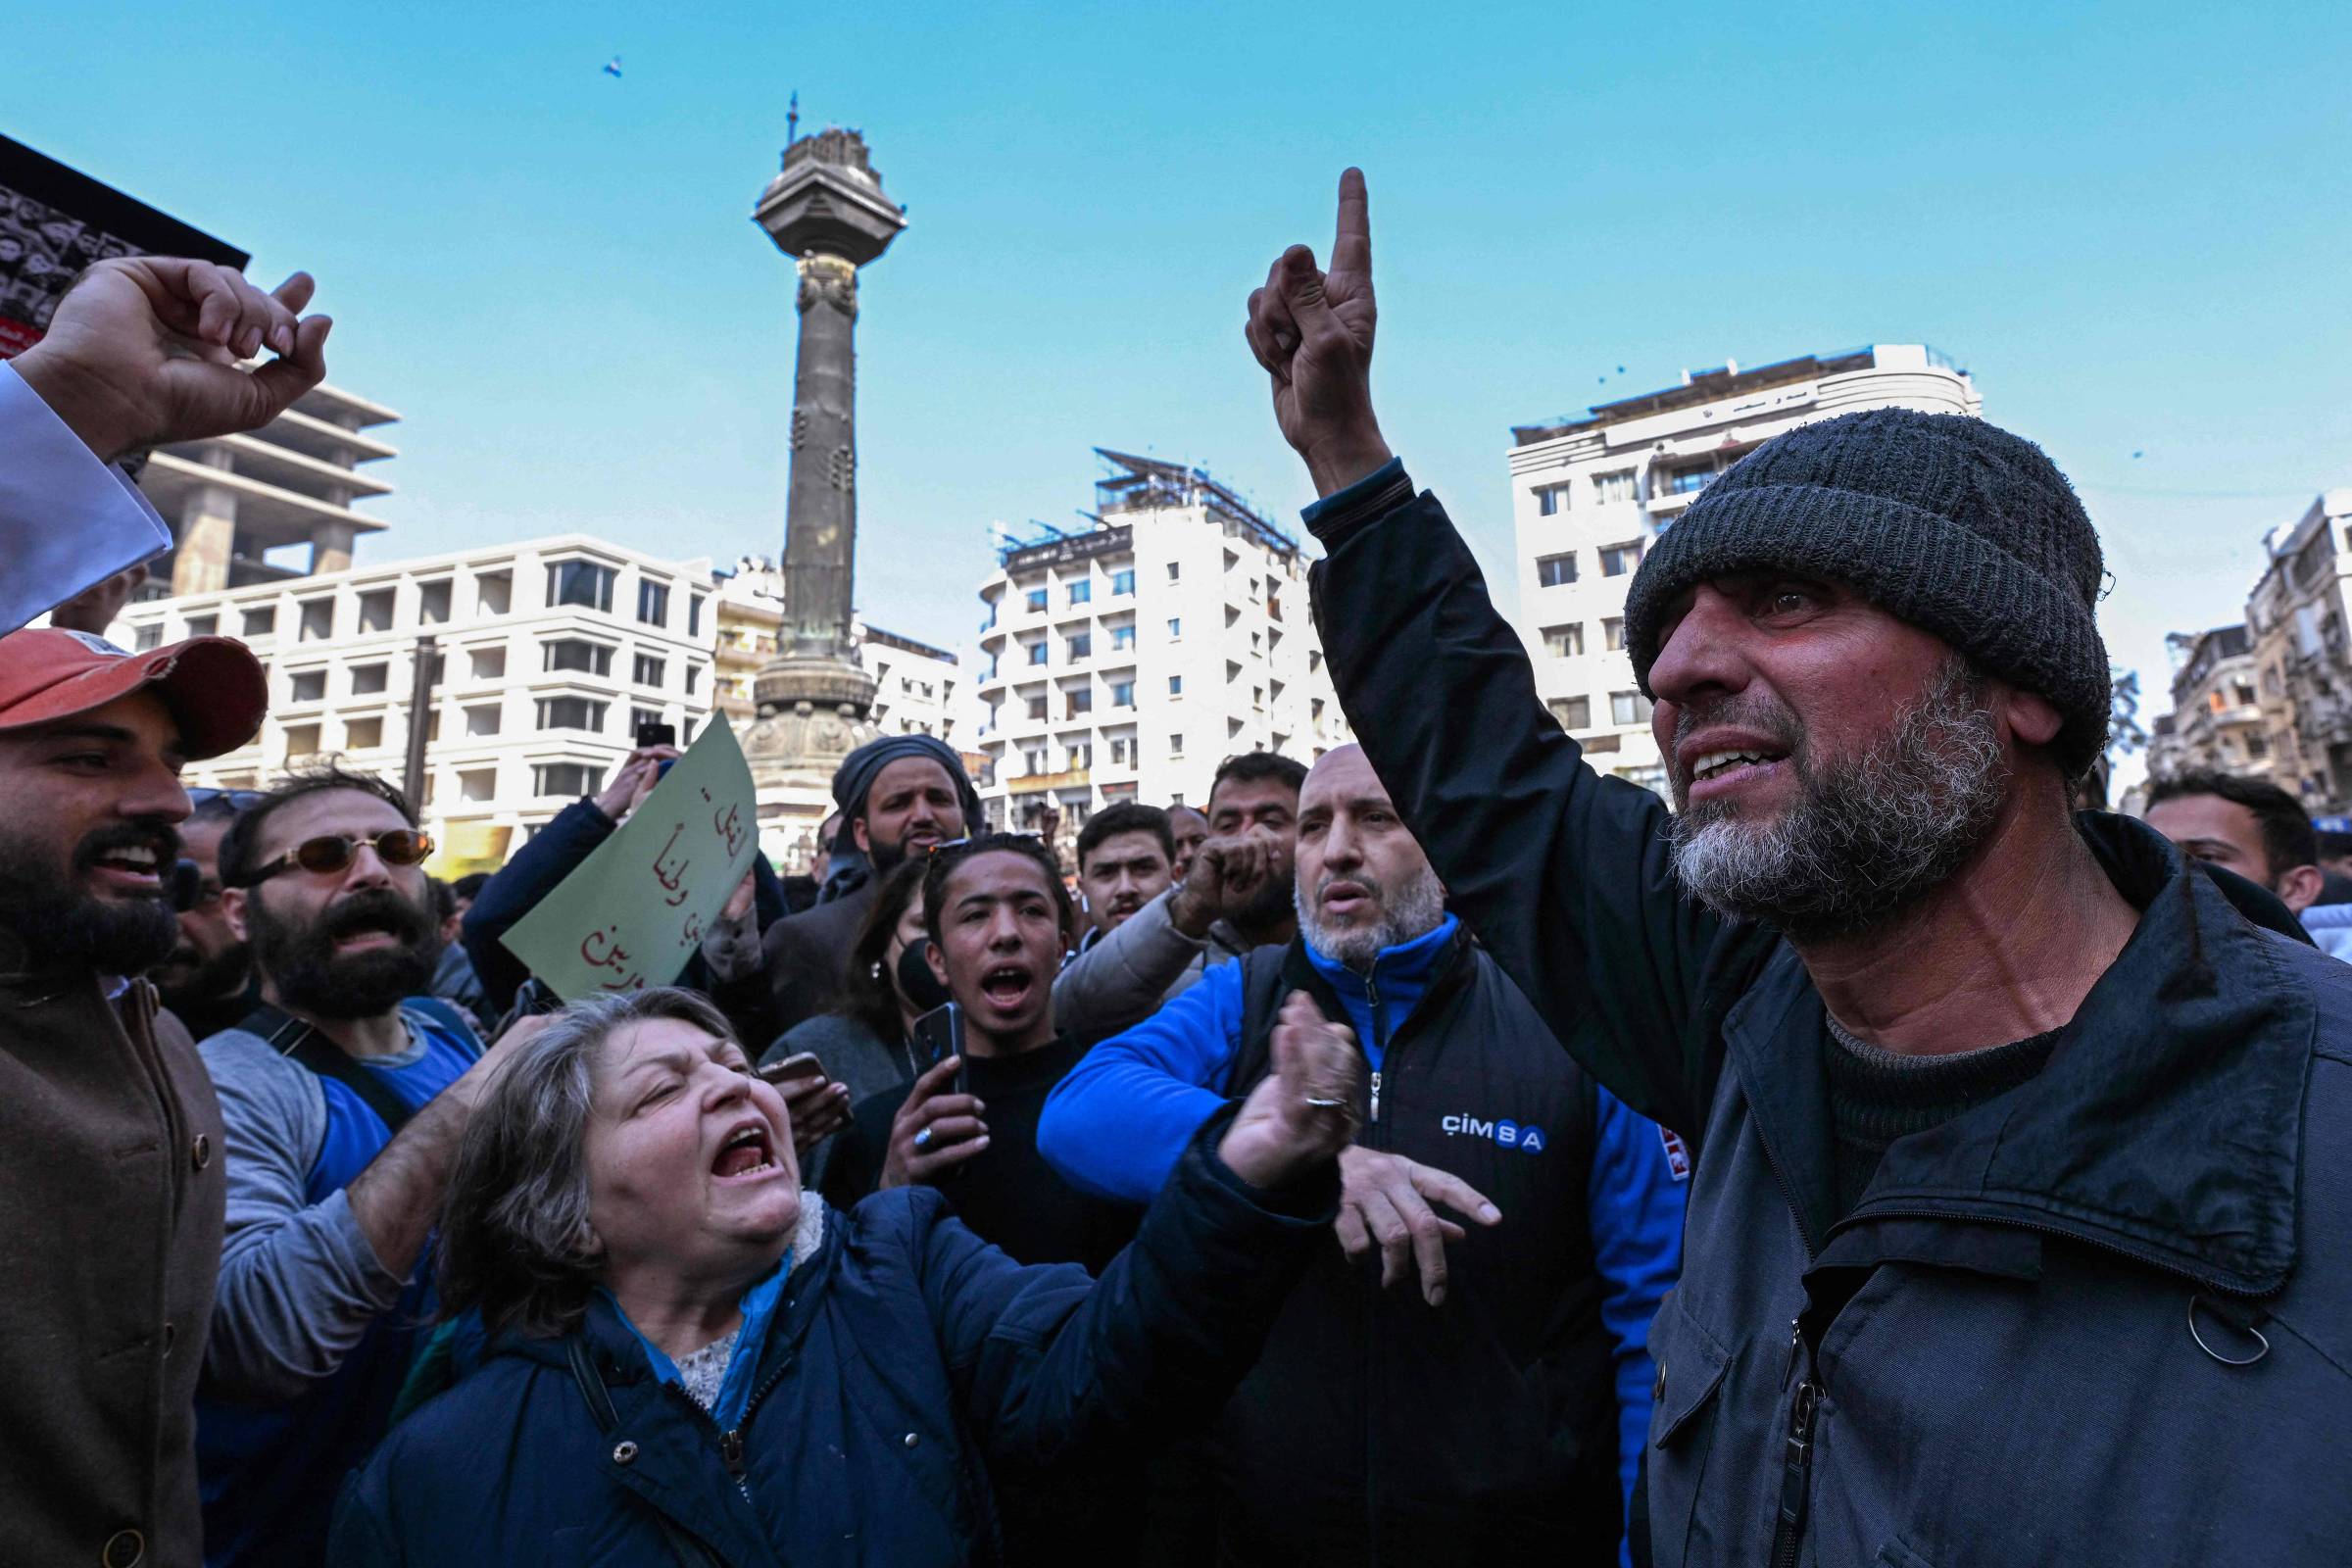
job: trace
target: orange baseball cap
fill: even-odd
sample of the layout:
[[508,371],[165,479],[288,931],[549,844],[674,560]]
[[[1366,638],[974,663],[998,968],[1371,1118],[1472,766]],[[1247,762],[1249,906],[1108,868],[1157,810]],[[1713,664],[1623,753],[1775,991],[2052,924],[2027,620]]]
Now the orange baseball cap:
[[94,635],[63,628],[20,630],[0,638],[0,732],[50,723],[98,709],[139,689],[154,688],[177,720],[190,761],[214,758],[245,744],[258,732],[268,706],[266,674],[256,657],[239,641],[220,636],[199,637],[142,654],[130,654]]

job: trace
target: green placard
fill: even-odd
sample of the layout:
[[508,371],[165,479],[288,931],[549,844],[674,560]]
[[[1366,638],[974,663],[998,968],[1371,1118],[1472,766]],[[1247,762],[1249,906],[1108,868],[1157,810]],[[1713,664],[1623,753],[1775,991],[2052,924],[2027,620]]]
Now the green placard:
[[758,851],[755,790],[748,763],[724,719],[714,713],[703,733],[617,830],[503,938],[504,945],[561,998],[570,1001],[605,992],[630,991],[674,982],[698,949],[703,935],[750,868]]

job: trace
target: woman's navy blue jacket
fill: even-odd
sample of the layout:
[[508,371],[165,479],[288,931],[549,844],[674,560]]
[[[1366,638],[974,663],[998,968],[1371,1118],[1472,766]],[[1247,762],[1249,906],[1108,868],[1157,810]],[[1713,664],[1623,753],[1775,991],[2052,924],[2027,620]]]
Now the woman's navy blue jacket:
[[[1022,1267],[972,1235],[928,1188],[881,1192],[847,1214],[823,1210],[824,1238],[792,1271],[740,1432],[725,1435],[675,1386],[658,1381],[635,1335],[600,1294],[582,1328],[564,1339],[506,1337],[479,1369],[399,1426],[344,1492],[328,1556],[333,1565],[528,1563],[670,1565],[699,1550],[727,1565],[888,1564],[893,1568],[998,1562],[997,1530],[984,1460],[1004,1456],[1043,1466],[1073,1450],[1175,1437],[1206,1425],[1248,1368],[1337,1205],[1336,1164],[1279,1194],[1250,1190],[1212,1153],[1230,1113],[1204,1127],[1130,1246],[1095,1283],[1075,1265]],[[571,1359],[575,1338],[610,1400],[611,1425],[600,1422]]]

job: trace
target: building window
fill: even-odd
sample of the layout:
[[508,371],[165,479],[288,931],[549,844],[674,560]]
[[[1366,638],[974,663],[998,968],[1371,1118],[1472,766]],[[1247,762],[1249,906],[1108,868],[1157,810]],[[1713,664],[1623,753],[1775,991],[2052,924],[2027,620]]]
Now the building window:
[[474,680],[502,679],[506,672],[507,649],[503,646],[471,650],[469,654],[470,678]]
[[361,633],[382,632],[390,629],[393,623],[395,596],[394,589],[384,588],[362,593],[358,599],[358,628]]
[[1604,635],[1604,648],[1609,651],[1624,651],[1624,621],[1622,617],[1607,617],[1602,620]]
[[371,695],[384,693],[387,689],[388,663],[383,661],[351,666],[351,690],[354,695]]
[[1631,468],[1593,475],[1592,480],[1596,502],[1602,504],[1629,502],[1636,498],[1635,473]]
[[1026,776],[1042,776],[1047,770],[1047,752],[1042,748],[1028,749],[1023,752],[1024,771]]
[[458,774],[461,800],[467,802],[479,803],[491,801],[495,797],[496,771],[495,767],[462,770]]
[[1074,662],[1091,658],[1091,632],[1072,633],[1067,639],[1067,657],[1069,661]]
[[630,711],[629,726],[632,737],[640,730],[647,726],[663,722],[662,711],[659,709],[633,707]]
[[1032,612],[1044,612],[1048,607],[1049,591],[1043,587],[1026,591],[1025,599],[1026,609]]
[[574,560],[553,563],[547,565],[547,597],[550,607],[572,606],[609,612],[612,609],[615,572],[612,567],[585,561]]
[[482,573],[475,576],[477,607],[480,612],[487,615],[504,615],[511,610],[513,581],[511,572],[501,571],[493,573]]
[[1131,596],[1135,593],[1135,571],[1131,568],[1125,568],[1113,572],[1111,578],[1111,590],[1114,597]]
[[1110,682],[1110,690],[1114,708],[1131,708],[1135,707],[1133,680]]
[[1599,555],[1604,576],[1612,577],[1630,574],[1639,568],[1643,548],[1639,540],[1625,544],[1601,548]]
[[487,737],[499,735],[502,727],[502,710],[496,706],[483,706],[464,709],[466,734],[469,737]]
[[348,720],[346,726],[346,750],[372,750],[382,746],[383,719],[379,716]]
[[1717,471],[1710,463],[1694,466],[1688,466],[1670,470],[1667,475],[1664,488],[1667,494],[1674,495],[1691,494],[1701,490],[1711,483]]
[[1612,723],[1623,726],[1648,722],[1653,708],[1651,701],[1638,691],[1611,693]]
[[700,665],[690,662],[684,668],[684,689],[686,694],[690,696],[697,694],[702,669]]
[[1181,698],[1183,689],[1183,680],[1181,675],[1170,675],[1167,679],[1168,695],[1172,698]]
[[1540,515],[1555,515],[1566,506],[1569,487],[1563,483],[1539,487],[1536,491]]
[[1181,572],[1180,564],[1173,562],[1167,564],[1167,580],[1171,582],[1179,581]]
[[1181,733],[1174,733],[1169,738],[1169,754],[1171,758],[1180,758],[1184,755],[1185,747],[1185,736]]
[[1572,731],[1589,727],[1591,722],[1591,699],[1588,695],[1552,699],[1547,706],[1552,715],[1563,729]]
[[1047,663],[1049,655],[1048,645],[1043,640],[1026,645],[1028,663],[1033,666],[1042,666]]
[[331,637],[333,605],[332,599],[322,598],[304,602],[300,605],[299,641],[324,640]]
[[603,770],[591,764],[573,761],[534,764],[534,795],[544,798],[557,797],[582,797],[594,795],[603,788]]
[[1090,688],[1082,688],[1065,692],[1066,704],[1065,717],[1073,719],[1092,712],[1092,692]]
[[1132,624],[1111,628],[1111,647],[1114,652],[1130,650],[1136,646],[1136,631]]
[[633,679],[636,684],[658,687],[662,686],[665,675],[665,661],[661,658],[641,653],[634,656],[633,670]]
[[1132,765],[1134,743],[1131,737],[1113,737],[1110,741],[1110,758],[1113,766],[1123,767]]
[[219,621],[217,612],[198,615],[189,615],[185,621],[185,636],[190,638],[217,636]]
[[1584,629],[1582,621],[1544,627],[1543,633],[1546,654],[1555,658],[1578,657],[1584,653]]
[[636,618],[642,623],[659,626],[665,625],[669,593],[667,585],[641,578],[637,600]]
[[688,633],[689,637],[699,637],[701,620],[703,615],[707,596],[693,593],[689,598],[689,616]]
[[1091,580],[1080,580],[1069,584],[1067,590],[1068,596],[1067,603],[1072,606],[1091,603]]
[[1540,557],[1537,562],[1539,584],[1545,587],[1570,585],[1578,580],[1577,559],[1574,552]]
[[1182,634],[1182,622],[1181,617],[1171,617],[1167,623],[1168,636],[1171,641],[1181,640]]
[[604,728],[609,704],[580,697],[540,698],[537,704],[537,727],[543,731],[565,729],[596,732]]
[[321,701],[325,694],[326,672],[323,668],[290,673],[289,701],[297,703]]
[[1047,719],[1048,700],[1044,695],[1038,695],[1027,699],[1027,711],[1029,720],[1043,722]]
[[558,639],[544,645],[543,666],[546,671],[578,671],[603,676],[610,676],[613,649],[610,646],[577,639]]
[[139,625],[134,632],[134,652],[149,652],[161,646],[162,630],[160,621]]
[[285,730],[286,744],[286,755],[289,759],[313,756],[319,750],[319,726],[316,723],[287,726]]
[[445,579],[419,584],[419,616],[421,623],[429,625],[445,623],[451,618],[453,585],[450,579]]
[[1072,771],[1084,771],[1091,770],[1092,762],[1092,743],[1076,743],[1066,746],[1065,766]]
[[243,610],[240,624],[240,635],[248,639],[274,633],[275,606],[267,606]]

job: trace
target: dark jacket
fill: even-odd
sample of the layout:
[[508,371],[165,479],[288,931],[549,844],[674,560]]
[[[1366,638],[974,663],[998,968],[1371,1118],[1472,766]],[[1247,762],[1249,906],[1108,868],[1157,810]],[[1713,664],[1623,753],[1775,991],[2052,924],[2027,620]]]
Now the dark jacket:
[[772,1039],[828,1008],[842,985],[844,966],[871,905],[880,892],[880,878],[870,878],[847,895],[776,922],[765,930],[763,970],[768,988],[766,1033],[751,1038]]
[[581,1332],[617,1420],[602,1430],[568,1365],[568,1341],[506,1339],[488,1363],[400,1426],[345,1494],[329,1554],[336,1566],[544,1562],[669,1565],[656,1511],[735,1568],[857,1564],[895,1568],[998,1561],[995,1514],[981,1460],[1003,1456],[1040,1465],[1127,1437],[1174,1434],[1205,1421],[1254,1357],[1268,1322],[1336,1206],[1337,1175],[1330,1165],[1283,1195],[1252,1194],[1216,1160],[1205,1132],[1137,1239],[1097,1284],[1072,1265],[1021,1268],[950,1217],[939,1194],[913,1188],[877,1195],[847,1216],[827,1210],[823,1243],[790,1277],[729,1469],[714,1425],[676,1388],[657,1382],[634,1333],[601,1298]]
[[[1097,1048],[1057,1089],[1040,1136],[1049,1158],[1080,1184],[1124,1197],[1150,1190],[1166,1170],[1165,1130],[1217,1095],[1242,1096],[1270,1068],[1270,1034],[1283,998],[1301,990],[1365,1042],[1378,1064],[1378,1102],[1357,1143],[1455,1174],[1492,1200],[1506,1218],[1451,1244],[1448,1298],[1433,1310],[1413,1288],[1380,1289],[1377,1259],[1350,1260],[1327,1240],[1212,1436],[1199,1542],[1171,1561],[1309,1564],[1539,1560],[1573,1565],[1614,1563],[1620,1539],[1618,1381],[1622,1348],[1638,1419],[1645,1415],[1651,1373],[1641,1354],[1642,1331],[1671,1274],[1682,1208],[1653,1127],[1615,1105],[1604,1155],[1600,1098],[1512,983],[1453,920],[1380,956],[1370,982],[1298,943],[1259,949],[1139,1027]],[[1637,1292],[1622,1348],[1603,1305]],[[1604,1170],[1672,1192],[1626,1192]],[[1618,1275],[1599,1264],[1603,1228]]]
[[2352,1540],[2352,968],[2257,929],[2158,837],[2131,820],[2086,814],[2081,831],[2141,921],[2031,1083],[1889,1150],[1856,1209],[1834,1220],[1822,1001],[1794,953],[1772,928],[1724,920],[1678,894],[1655,795],[1594,774],[1538,705],[1524,647],[1493,610],[1474,563],[1432,497],[1370,518],[1328,518],[1332,556],[1315,570],[1315,612],[1341,697],[1373,762],[1465,915],[1547,1018],[1601,1017],[1598,1033],[1559,1030],[1605,1087],[1700,1145],[1682,1279],[1651,1331],[1660,1376],[1648,1462],[1648,1515],[1659,1563],[2336,1563]]
[[[503,946],[502,936],[534,908],[617,829],[592,799],[584,798],[564,808],[546,824],[481,888],[462,924],[462,945],[471,961],[482,994],[481,1020],[489,1025],[512,1006],[516,991],[529,976],[529,969]],[[727,1013],[743,1041],[756,1044],[772,1038],[774,1031],[767,1028],[762,983],[755,975],[749,989],[714,983],[698,953],[674,983],[708,994]],[[785,889],[762,853],[754,858],[756,919],[762,930],[785,917]]]
[[130,1563],[192,1568],[203,1556],[192,1411],[223,1235],[222,1125],[212,1085],[184,1028],[158,1007],[153,987],[135,980],[111,1002],[98,975],[32,965],[13,938],[0,938],[0,1248],[8,1282],[0,1294],[0,1388],[6,1388],[7,1420],[0,1421],[0,1560],[29,1564]]

